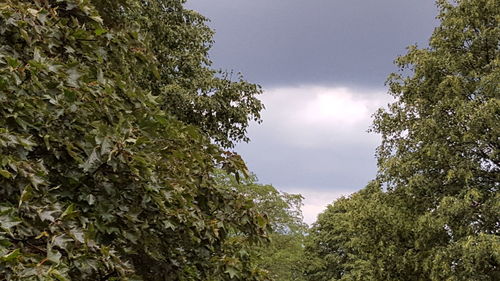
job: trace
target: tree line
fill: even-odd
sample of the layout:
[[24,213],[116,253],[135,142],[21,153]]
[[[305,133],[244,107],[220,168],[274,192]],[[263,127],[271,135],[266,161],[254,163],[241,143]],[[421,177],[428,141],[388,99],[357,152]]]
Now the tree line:
[[208,55],[214,33],[206,24],[207,18],[184,7],[184,0],[3,0],[0,5],[0,280],[208,280],[302,281],[361,280],[500,280],[500,198],[499,191],[500,105],[498,83],[500,79],[500,6],[497,0],[437,0],[439,24],[425,48],[410,46],[407,53],[395,60],[399,71],[390,75],[386,83],[395,102],[376,113],[371,131],[381,134],[382,142],[377,150],[378,170],[376,178],[360,191],[331,203],[310,228],[302,222],[302,196],[284,193],[269,185],[258,184],[256,176],[248,171],[242,158],[231,150],[237,141],[249,141],[245,131],[251,121],[261,122],[260,112],[264,107],[258,98],[261,88],[238,75],[213,69]]

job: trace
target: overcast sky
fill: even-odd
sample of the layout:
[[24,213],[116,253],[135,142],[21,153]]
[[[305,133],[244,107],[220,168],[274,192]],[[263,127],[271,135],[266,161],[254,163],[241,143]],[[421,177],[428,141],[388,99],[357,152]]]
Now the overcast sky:
[[380,140],[378,136],[367,133],[373,112],[391,101],[384,84],[388,74],[398,69],[392,64],[396,57],[405,53],[406,46],[414,44],[425,47],[428,39],[437,23],[435,19],[437,11],[433,0],[207,0],[188,0],[187,6],[210,19],[209,25],[216,31],[215,42],[210,55],[215,67],[242,73],[246,80],[262,85],[265,91],[261,98],[266,106],[263,116],[264,124],[249,127],[250,143],[238,145],[237,149],[261,183],[270,184],[285,192],[301,193],[305,198],[304,214],[306,222],[312,223],[325,206],[341,195],[347,195],[365,186],[376,174],[375,149]]

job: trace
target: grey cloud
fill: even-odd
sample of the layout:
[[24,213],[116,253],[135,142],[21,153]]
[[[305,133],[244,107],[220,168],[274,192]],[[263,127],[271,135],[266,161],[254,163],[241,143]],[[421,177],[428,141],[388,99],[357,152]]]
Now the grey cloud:
[[243,72],[247,79],[265,86],[274,86],[300,84],[324,84],[361,85],[381,87],[389,73],[395,70],[392,61],[399,55],[404,54],[406,46],[416,43],[424,45],[436,24],[435,16],[436,12],[433,0],[380,0],[376,1],[358,0],[210,0],[189,0],[188,6],[211,19],[210,25],[216,30],[215,43],[211,56],[216,66]]

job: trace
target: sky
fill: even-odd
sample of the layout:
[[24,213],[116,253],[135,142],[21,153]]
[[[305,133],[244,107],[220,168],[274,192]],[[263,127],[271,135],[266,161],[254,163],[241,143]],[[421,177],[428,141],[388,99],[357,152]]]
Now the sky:
[[262,112],[263,124],[251,124],[248,131],[251,142],[237,145],[236,150],[245,160],[250,170],[256,174],[260,183],[271,184],[280,191],[291,193],[301,193],[304,197],[304,221],[310,224],[314,222],[318,213],[340,196],[348,195],[364,187],[376,174],[375,148],[380,144],[380,136],[367,132],[372,122],[372,115],[379,108],[385,106],[392,100],[384,84],[388,75],[398,70],[393,63],[394,59],[406,53],[406,47],[415,44],[424,48],[433,30],[438,23],[435,17],[438,11],[432,0],[198,0],[187,0],[187,7],[200,13],[209,19],[208,25],[215,30],[214,44],[209,55],[215,68],[242,73],[247,81],[261,85],[264,91],[260,98],[267,108]]

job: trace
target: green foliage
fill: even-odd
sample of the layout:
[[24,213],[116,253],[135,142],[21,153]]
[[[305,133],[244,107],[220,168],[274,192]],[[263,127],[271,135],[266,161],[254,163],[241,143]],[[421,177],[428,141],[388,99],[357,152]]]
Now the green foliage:
[[415,46],[409,48],[408,54],[397,59],[401,72],[390,76],[388,82],[389,88],[396,101],[386,110],[380,110],[376,115],[373,129],[382,135],[383,141],[378,150],[379,172],[377,182],[351,197],[337,201],[320,217],[312,232],[308,252],[317,257],[309,267],[309,280],[498,280],[500,276],[500,220],[500,198],[498,190],[500,179],[499,141],[500,137],[500,105],[498,83],[500,79],[500,6],[496,0],[469,0],[453,1],[439,0],[441,26],[432,35],[428,48],[420,49]]
[[277,190],[271,185],[264,185],[256,183],[258,179],[253,175],[238,182],[235,177],[223,172],[218,172],[216,179],[219,185],[226,188],[234,188],[248,199],[252,200],[256,206],[256,210],[268,220],[271,230],[269,234],[270,243],[261,246],[249,245],[247,251],[252,255],[255,266],[268,272],[268,274],[274,281],[299,281],[304,280],[303,274],[304,268],[304,240],[308,229],[305,223],[304,224],[301,210],[303,197],[298,194],[293,194],[283,193]]
[[266,241],[266,222],[257,213],[252,203],[236,192],[218,187],[211,174],[220,167],[237,172],[245,166],[241,159],[222,150],[237,140],[245,139],[244,133],[249,120],[256,119],[262,106],[254,96],[260,92],[258,87],[243,81],[232,82],[210,70],[207,53],[212,33],[203,23],[204,18],[182,7],[183,1],[102,1],[74,0],[32,1],[7,0],[0,3],[0,280],[256,280],[260,278],[247,256],[236,247],[227,247],[228,241],[236,234],[250,244]]

